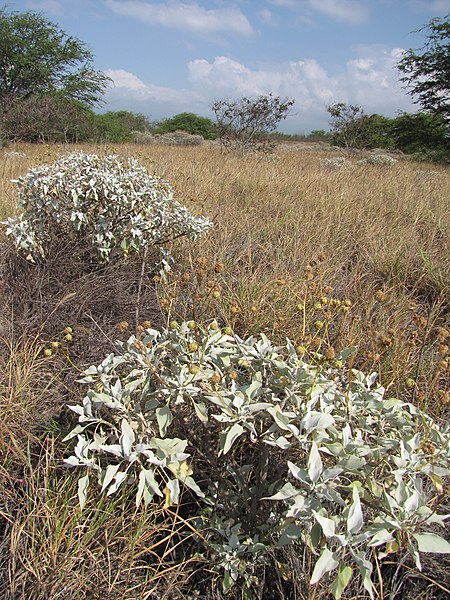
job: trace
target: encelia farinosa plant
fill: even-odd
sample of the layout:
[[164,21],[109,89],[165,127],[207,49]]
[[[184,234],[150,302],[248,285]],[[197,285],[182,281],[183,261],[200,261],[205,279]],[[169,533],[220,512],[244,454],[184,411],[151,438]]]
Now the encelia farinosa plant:
[[168,182],[150,174],[134,159],[111,155],[101,157],[80,152],[66,155],[51,164],[45,164],[31,169],[27,174],[16,181],[19,199],[19,216],[8,219],[6,234],[12,238],[18,250],[36,257],[45,258],[55,240],[76,241],[79,249],[82,241],[92,248],[99,261],[106,262],[132,251],[137,252],[150,245],[160,245],[175,238],[186,235],[194,238],[210,229],[211,222],[205,218],[192,215],[187,208],[174,199],[174,191]]
[[66,464],[83,470],[79,482],[79,497],[82,507],[90,494],[89,485],[95,484],[109,496],[126,486],[136,486],[136,504],[163,501],[166,506],[183,502],[201,530],[206,556],[222,575],[225,590],[238,581],[250,598],[257,587],[257,574],[277,548],[290,544],[309,549],[314,559],[310,585],[322,581],[338,599],[355,573],[370,596],[374,598],[371,553],[381,560],[389,554],[411,555],[420,570],[420,552],[449,553],[450,544],[434,531],[450,516],[438,513],[449,471],[450,439],[448,427],[442,429],[414,405],[385,396],[385,390],[376,384],[376,375],[365,375],[357,370],[339,371],[326,365],[305,364],[290,341],[277,347],[264,335],[244,340],[213,321],[206,329],[191,321],[180,324],[173,322],[161,332],[151,329],[117,344],[118,352],[110,354],[100,365],[90,367],[81,381],[90,386],[82,404],[70,407],[78,416],[78,423],[65,440],[76,438],[76,445]]

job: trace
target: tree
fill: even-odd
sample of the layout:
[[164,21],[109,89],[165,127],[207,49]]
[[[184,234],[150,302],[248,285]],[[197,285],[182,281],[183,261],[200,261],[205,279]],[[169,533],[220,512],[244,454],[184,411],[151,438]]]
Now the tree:
[[347,148],[353,148],[358,147],[359,139],[361,135],[359,120],[365,114],[363,108],[357,105],[349,105],[342,102],[328,105],[327,110],[331,117],[330,122],[331,133],[333,137],[332,140],[336,145],[343,146]]
[[7,139],[16,141],[43,142],[49,141],[65,143],[92,140],[95,129],[95,116],[92,110],[79,102],[57,96],[31,96],[9,104],[3,113],[2,124],[2,132]]
[[285,99],[269,94],[251,98],[244,97],[237,100],[231,100],[227,99],[217,100],[212,104],[211,108],[215,115],[217,123],[217,129],[221,143],[225,147],[237,147],[242,150],[259,149],[267,148],[269,143],[269,134],[275,130],[280,121],[286,118],[295,100]]
[[132,133],[135,131],[145,132],[150,131],[151,125],[148,119],[143,115],[123,110],[121,111],[108,111],[105,113],[96,115],[95,122],[97,129],[96,134],[101,141],[106,141],[114,143],[123,143],[132,141],[133,137]]
[[217,136],[217,132],[213,122],[208,118],[197,115],[193,113],[184,112],[163,121],[155,131],[155,133],[163,134],[178,131],[185,131],[194,135],[200,135],[205,139],[215,139]]
[[110,80],[107,76],[93,68],[93,55],[84,43],[75,37],[69,36],[55,24],[34,12],[7,12],[5,8],[0,8],[0,108],[2,109],[14,102],[34,96],[57,95],[66,99],[78,101],[87,106],[93,106],[99,102]]
[[395,147],[407,153],[419,153],[435,160],[447,160],[450,149],[450,133],[448,123],[444,115],[440,114],[432,114],[424,112],[420,112],[414,114],[402,113],[392,121],[391,134]]
[[393,121],[387,117],[378,114],[366,115],[362,107],[355,105],[348,105],[344,103],[336,103],[329,106],[327,109],[331,116],[330,124],[332,133],[332,142],[336,145],[348,148],[368,149],[375,148],[387,148],[392,147],[392,139],[390,135],[390,128]]
[[409,89],[409,94],[416,98],[415,103],[419,104],[426,110],[445,115],[448,120],[450,117],[450,14],[442,19],[436,18],[419,30],[428,32],[425,45],[417,50],[409,49],[398,63],[398,68],[404,75],[401,79]]

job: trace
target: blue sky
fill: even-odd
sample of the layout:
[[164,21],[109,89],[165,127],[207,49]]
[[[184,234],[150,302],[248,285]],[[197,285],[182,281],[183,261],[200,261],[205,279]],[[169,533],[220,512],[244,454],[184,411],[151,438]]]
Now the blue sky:
[[152,120],[164,118],[186,111],[212,117],[209,106],[216,99],[271,93],[296,100],[291,115],[279,129],[291,133],[307,133],[313,129],[328,129],[327,105],[339,101],[362,105],[366,112],[394,116],[399,110],[412,111],[417,109],[398,81],[399,73],[395,67],[404,49],[421,47],[425,34],[414,32],[435,17],[442,17],[450,13],[450,0],[195,0],[6,0],[9,10],[37,10],[66,31],[87,43],[95,55],[95,66],[111,77],[115,85],[108,90],[101,111],[122,109],[145,114]]

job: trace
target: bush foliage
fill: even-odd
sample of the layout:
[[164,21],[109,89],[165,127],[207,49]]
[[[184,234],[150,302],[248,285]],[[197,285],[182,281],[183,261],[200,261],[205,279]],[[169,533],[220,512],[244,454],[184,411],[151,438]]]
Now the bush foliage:
[[369,595],[374,598],[370,553],[373,548],[381,559],[391,553],[410,554],[420,570],[420,552],[450,553],[450,543],[429,529],[432,524],[443,525],[448,516],[437,513],[450,456],[450,434],[411,404],[385,396],[385,389],[376,385],[376,373],[368,376],[351,368],[346,374],[323,364],[319,366],[305,363],[290,342],[275,347],[265,335],[243,339],[214,322],[206,329],[193,322],[173,323],[161,332],[151,329],[118,344],[118,353],[109,355],[100,365],[90,367],[81,381],[91,386],[82,404],[69,407],[78,415],[78,424],[65,439],[78,438],[73,454],[65,463],[84,470],[79,482],[79,502],[84,505],[90,480],[96,481],[109,496],[128,484],[136,486],[136,504],[164,498],[166,507],[179,503],[182,493],[191,492],[201,500],[192,507],[207,546],[206,551],[215,568],[222,572],[225,591],[238,581],[252,598],[258,564],[267,562],[271,550],[293,543],[308,547],[316,559],[310,583],[328,579],[333,596],[339,599],[356,569]]
[[22,214],[8,220],[6,232],[13,240],[18,250],[30,254],[36,259],[45,257],[54,242],[65,237],[80,240],[80,248],[92,248],[98,260],[109,261],[116,256],[139,251],[150,245],[160,245],[175,238],[186,235],[193,238],[207,231],[211,224],[207,219],[193,216],[186,208],[174,199],[174,191],[168,182],[150,175],[135,159],[121,159],[114,155],[102,157],[91,154],[77,153],[64,156],[52,164],[46,164],[32,169],[16,181]]

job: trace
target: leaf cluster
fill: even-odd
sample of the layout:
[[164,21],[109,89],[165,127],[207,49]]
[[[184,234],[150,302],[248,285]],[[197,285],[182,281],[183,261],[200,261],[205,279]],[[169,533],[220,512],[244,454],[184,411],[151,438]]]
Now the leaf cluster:
[[427,37],[425,45],[419,49],[409,49],[397,65],[402,74],[401,80],[409,89],[408,93],[417,98],[415,102],[419,104],[426,110],[449,117],[450,113],[450,14],[442,18],[435,18],[419,31],[427,31]]

